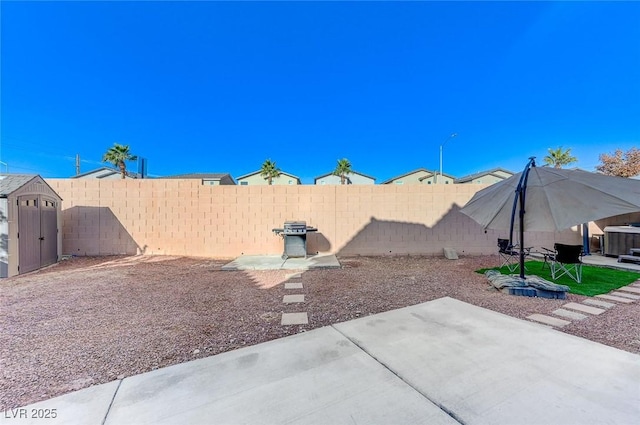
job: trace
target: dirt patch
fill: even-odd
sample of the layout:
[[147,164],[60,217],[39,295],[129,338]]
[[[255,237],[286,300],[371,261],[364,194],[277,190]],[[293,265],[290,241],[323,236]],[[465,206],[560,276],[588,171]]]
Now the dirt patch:
[[[496,256],[464,257],[455,261],[430,257],[367,257],[339,258],[344,268],[308,271],[302,274],[303,290],[284,290],[284,282],[293,271],[220,271],[224,261],[184,257],[147,256],[125,257],[76,257],[37,272],[0,281],[0,333],[3,343],[0,349],[0,367],[3,379],[0,385],[0,410],[22,406],[75,390],[198,358],[204,357],[347,320],[448,296],[518,318],[535,313],[549,314],[568,301],[580,302],[586,297],[571,295],[566,301],[508,296],[490,288],[485,277],[473,271],[498,263]],[[634,302],[567,326],[563,331],[635,353],[640,353],[640,305]],[[282,312],[308,311],[309,325],[280,326]],[[283,304],[283,294],[305,293],[305,304]]]

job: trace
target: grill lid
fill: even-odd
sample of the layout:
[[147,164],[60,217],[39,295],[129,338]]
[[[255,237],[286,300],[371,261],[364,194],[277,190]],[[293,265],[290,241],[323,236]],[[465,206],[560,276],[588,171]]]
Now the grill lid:
[[284,229],[283,229],[285,234],[305,234],[307,230],[306,222],[304,221],[285,221],[284,225]]

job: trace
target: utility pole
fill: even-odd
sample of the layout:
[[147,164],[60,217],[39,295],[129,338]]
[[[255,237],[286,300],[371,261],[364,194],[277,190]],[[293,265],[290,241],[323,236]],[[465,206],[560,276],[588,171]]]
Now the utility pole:
[[76,175],[79,175],[80,173],[80,158],[79,154],[76,154]]

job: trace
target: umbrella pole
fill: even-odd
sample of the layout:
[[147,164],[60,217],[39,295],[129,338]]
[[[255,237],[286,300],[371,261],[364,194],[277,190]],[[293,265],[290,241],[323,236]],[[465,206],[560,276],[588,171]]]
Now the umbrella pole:
[[512,211],[510,230],[510,240],[511,242],[513,231],[513,227],[515,215],[516,204],[519,200],[519,234],[520,238],[519,242],[520,246],[520,256],[519,260],[520,270],[520,278],[525,279],[524,270],[524,260],[525,256],[524,251],[524,216],[525,212],[526,190],[529,172],[531,167],[535,167],[535,157],[530,157],[530,159],[522,174],[516,190],[516,194]]
[[520,278],[525,279],[524,268],[525,257],[524,252],[524,216],[525,212],[524,208],[525,200],[526,184],[522,189],[522,190],[519,196],[520,200],[520,206],[519,217],[520,221],[519,226],[520,242],[520,256],[519,260],[520,268]]
[[588,223],[583,223],[582,225],[583,239],[583,251],[584,255],[591,255],[590,252],[590,245],[589,234]]

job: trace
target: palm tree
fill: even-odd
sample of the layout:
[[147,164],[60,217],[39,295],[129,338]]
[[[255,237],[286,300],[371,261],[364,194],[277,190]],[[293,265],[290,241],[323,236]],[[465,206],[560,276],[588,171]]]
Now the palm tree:
[[562,146],[554,150],[555,149],[548,148],[549,155],[544,157],[544,162],[549,165],[553,166],[555,168],[561,168],[566,165],[576,162],[577,158],[570,155],[571,149],[562,150]]
[[280,169],[277,168],[276,163],[268,159],[262,164],[260,174],[264,179],[268,181],[268,185],[272,185],[273,178],[279,177],[281,173]]
[[113,147],[109,148],[107,152],[103,156],[103,162],[108,162],[119,168],[121,173],[121,178],[125,180],[126,170],[126,165],[125,161],[133,161],[137,160],[137,156],[131,154],[128,145],[122,145],[115,143]]
[[337,165],[335,170],[333,171],[333,175],[339,176],[341,180],[342,185],[346,184],[346,178],[347,174],[354,174],[351,168],[351,164],[348,159],[344,158],[337,161]]

